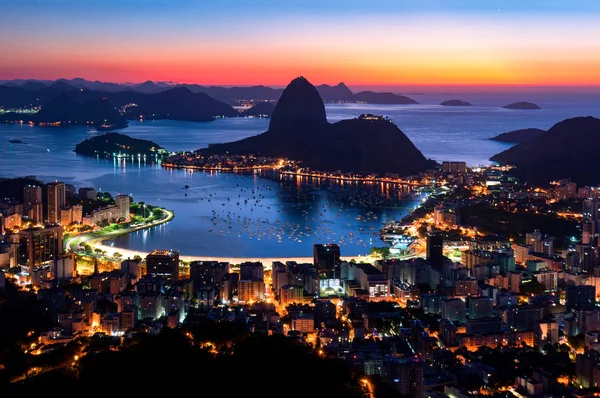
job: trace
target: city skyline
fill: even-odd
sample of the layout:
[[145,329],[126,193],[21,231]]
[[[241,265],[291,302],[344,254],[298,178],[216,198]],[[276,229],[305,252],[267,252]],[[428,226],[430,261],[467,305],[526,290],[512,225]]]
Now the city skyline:
[[0,80],[24,78],[49,79],[82,77],[91,80],[137,83],[148,80],[221,85],[245,85],[260,84],[280,86],[299,75],[308,76],[315,84],[344,82],[350,86],[504,85],[515,86],[600,86],[600,79],[595,72],[600,66],[600,43],[595,39],[600,33],[594,17],[600,10],[600,6],[592,1],[562,2],[530,2],[504,1],[480,3],[475,1],[379,2],[369,6],[359,1],[318,3],[293,1],[282,4],[270,0],[248,3],[236,1],[201,2],[185,1],[174,6],[161,1],[120,3],[91,1],[84,4],[56,0],[40,3],[32,1],[6,4],[0,22],[0,34],[11,39],[0,44],[0,50],[11,55],[0,60]]

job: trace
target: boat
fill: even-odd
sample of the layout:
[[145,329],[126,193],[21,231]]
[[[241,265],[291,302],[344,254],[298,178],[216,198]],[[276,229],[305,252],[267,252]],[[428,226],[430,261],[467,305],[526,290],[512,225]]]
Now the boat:
[[9,142],[12,143],[20,144],[24,144],[24,142],[20,140],[16,139],[10,139]]
[[184,189],[189,189],[189,185],[186,184],[184,187]]

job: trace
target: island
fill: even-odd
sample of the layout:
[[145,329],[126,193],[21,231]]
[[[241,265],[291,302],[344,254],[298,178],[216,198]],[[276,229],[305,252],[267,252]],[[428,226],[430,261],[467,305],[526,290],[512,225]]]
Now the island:
[[254,117],[271,118],[272,114],[275,107],[274,103],[265,101],[264,102],[260,102],[249,108],[242,111],[239,115],[246,117]]
[[86,156],[103,158],[140,157],[147,157],[160,158],[168,156],[169,152],[154,142],[147,140],[133,138],[123,134],[115,133],[107,133],[105,134],[92,137],[77,144],[74,151],[78,154]]
[[315,87],[302,76],[293,80],[286,88],[276,106],[270,121],[269,128],[266,132],[234,142],[212,145],[199,151],[203,156],[218,155],[247,155],[252,154],[272,158],[279,158],[300,162],[303,168],[332,172],[349,172],[367,174],[382,174],[391,173],[403,176],[414,175],[436,166],[437,163],[426,158],[397,126],[384,116],[364,115],[356,119],[344,120],[330,124],[327,119],[324,103]]
[[546,185],[550,182],[568,178],[579,185],[600,186],[600,164],[597,160],[597,149],[600,145],[600,119],[592,117],[577,117],[564,120],[551,127],[548,131],[529,141],[512,147],[495,155],[490,159],[503,165],[510,165],[516,168],[510,172],[515,176],[533,184]]
[[451,100],[447,100],[440,103],[441,106],[471,106],[473,105],[469,102],[457,99],[453,99]]
[[537,110],[541,109],[537,104],[529,102],[519,101],[521,102],[516,102],[503,106],[502,108],[506,109],[525,110]]
[[514,143],[519,144],[523,143],[528,142],[538,137],[546,132],[546,130],[535,128],[528,128],[524,129],[520,129],[507,132],[503,133],[489,139],[491,140],[508,143]]
[[352,98],[354,102],[362,103],[377,104],[392,104],[401,105],[418,104],[418,102],[413,99],[406,96],[398,95],[394,93],[390,92],[384,92],[362,91],[354,94]]

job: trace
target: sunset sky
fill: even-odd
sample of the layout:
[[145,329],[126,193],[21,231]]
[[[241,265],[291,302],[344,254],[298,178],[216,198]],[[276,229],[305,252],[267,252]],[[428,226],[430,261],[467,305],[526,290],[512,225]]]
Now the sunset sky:
[[254,84],[283,85],[298,75],[305,75],[315,84],[344,82],[349,85],[440,85],[453,84],[512,85],[600,85],[600,0],[518,0],[512,1],[468,0],[250,0],[144,1],[112,0],[0,0],[0,79],[29,78],[48,79],[82,77],[87,79],[118,82],[169,81],[204,84],[243,85]]

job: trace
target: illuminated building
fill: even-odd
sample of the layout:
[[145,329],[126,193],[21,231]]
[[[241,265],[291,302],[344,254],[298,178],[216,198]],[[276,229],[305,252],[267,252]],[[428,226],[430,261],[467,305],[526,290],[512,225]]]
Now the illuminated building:
[[239,280],[237,285],[238,289],[238,301],[246,303],[252,301],[263,301],[265,294],[265,283],[261,280]]
[[141,258],[137,258],[132,259],[128,258],[128,259],[121,261],[121,270],[127,274],[129,278],[133,281],[137,281],[142,275],[141,266],[142,260]]
[[157,291],[158,292],[151,292],[140,295],[139,301],[140,307],[140,318],[145,319],[149,318],[150,319],[155,320],[159,318],[164,315],[165,311],[164,310],[163,297],[161,293]]
[[284,305],[295,303],[302,303],[303,299],[303,290],[304,290],[302,286],[294,285],[286,285],[281,287],[280,292],[280,302]]
[[445,172],[450,173],[466,173],[467,171],[467,167],[466,162],[458,161],[443,161],[442,164],[442,168]]
[[133,329],[136,325],[138,318],[138,306],[129,304],[124,307],[121,312],[121,327],[124,332],[129,329]]
[[155,250],[146,256],[146,274],[153,277],[163,278],[167,281],[172,283],[179,279],[179,252],[167,250]]
[[75,254],[64,254],[62,255],[58,255],[55,259],[51,260],[50,267],[51,272],[54,279],[69,279],[73,277],[75,268]]
[[115,204],[117,208],[117,215],[115,218],[118,220],[123,220],[127,223],[130,219],[130,195],[117,195],[115,198]]
[[64,182],[53,182],[48,184],[47,185],[47,218],[49,223],[54,224],[58,223],[60,220],[60,210],[65,207],[66,195],[66,190]]
[[480,318],[493,316],[494,309],[493,306],[493,301],[490,297],[480,296],[478,297],[469,297],[468,301],[469,315],[469,319],[476,319]]
[[355,295],[358,290],[362,290],[369,298],[387,298],[390,294],[390,282],[381,271],[371,264],[359,263],[355,264],[347,262],[343,262],[341,266],[341,271],[344,281],[344,286],[346,291],[355,291]]
[[59,210],[60,217],[59,218],[60,222],[59,223],[64,226],[68,226],[69,225],[73,222],[72,209],[72,208],[68,207],[70,208],[63,208]]
[[44,219],[43,214],[43,206],[41,202],[39,203],[35,203],[30,206],[26,213],[29,219],[30,220],[36,223],[42,223]]
[[466,306],[465,302],[461,299],[457,298],[447,299],[442,300],[441,311],[442,317],[451,321],[454,322],[464,323],[466,319]]
[[83,209],[82,205],[73,205],[72,208],[72,222],[79,224],[81,224],[83,220]]
[[19,233],[11,236],[11,250],[13,254],[14,265],[27,266],[31,272],[35,268],[49,263],[63,253],[63,230],[62,226],[52,226],[44,228],[38,227],[21,230]]

